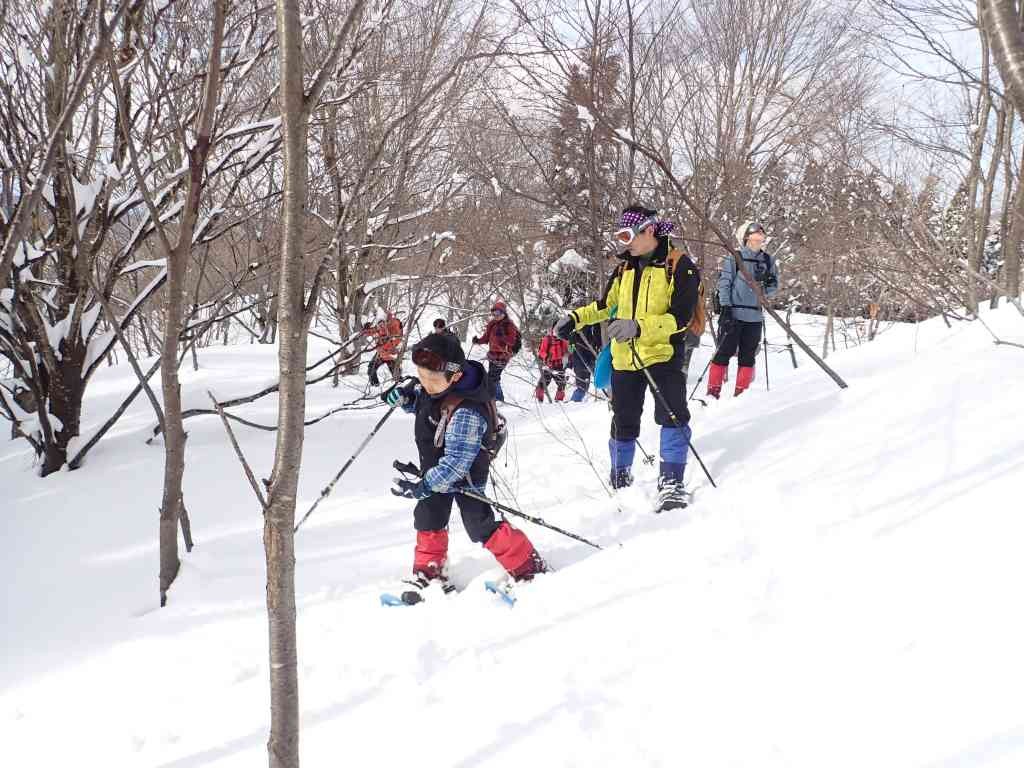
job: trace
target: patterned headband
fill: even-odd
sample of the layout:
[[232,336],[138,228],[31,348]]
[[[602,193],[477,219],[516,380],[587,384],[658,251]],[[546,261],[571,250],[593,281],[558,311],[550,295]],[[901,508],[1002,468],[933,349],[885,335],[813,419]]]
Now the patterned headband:
[[642,213],[633,211],[628,211],[621,214],[618,225],[621,228],[631,228],[648,220],[653,219],[653,223],[656,227],[655,232],[656,236],[660,237],[668,234],[675,228],[672,222],[657,219],[656,215],[646,215]]

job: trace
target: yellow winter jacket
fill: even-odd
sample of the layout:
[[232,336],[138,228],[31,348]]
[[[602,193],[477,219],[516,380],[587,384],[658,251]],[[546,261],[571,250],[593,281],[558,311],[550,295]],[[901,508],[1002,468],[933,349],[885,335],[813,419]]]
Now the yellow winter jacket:
[[635,357],[631,343],[612,342],[612,365],[615,370],[637,370],[671,359],[682,342],[684,333],[694,314],[699,297],[700,278],[698,269],[689,258],[676,249],[670,249],[667,238],[660,238],[658,247],[650,260],[625,259],[610,279],[603,299],[576,309],[571,313],[576,322],[576,329],[615,318],[636,320],[641,333],[635,340]]

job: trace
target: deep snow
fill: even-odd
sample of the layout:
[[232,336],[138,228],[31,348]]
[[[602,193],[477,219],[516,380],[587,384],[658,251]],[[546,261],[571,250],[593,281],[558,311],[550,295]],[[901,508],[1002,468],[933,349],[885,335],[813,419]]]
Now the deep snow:
[[[695,503],[682,513],[656,517],[649,512],[657,470],[637,462],[639,485],[611,500],[583,456],[607,473],[608,411],[602,402],[537,406],[529,401],[533,373],[524,358],[505,386],[527,409],[506,409],[513,435],[498,471],[511,489],[496,496],[606,545],[602,552],[527,524],[522,526],[558,570],[525,587],[512,610],[484,592],[481,581],[498,573],[489,554],[469,543],[454,515],[451,571],[464,592],[411,609],[381,609],[376,599],[411,563],[411,503],[388,494],[392,459],[414,459],[410,418],[396,414],[297,536],[300,658],[304,766],[986,766],[1024,766],[1024,623],[1020,607],[1024,430],[1020,413],[1024,351],[995,344],[981,325],[931,323],[890,329],[874,342],[829,357],[851,386],[843,392],[806,360],[793,372],[787,354],[771,354],[771,392],[765,392],[763,370],[749,394],[692,407],[695,444],[721,487],[712,490],[692,460],[686,472]],[[164,610],[157,608],[156,539],[163,450],[143,443],[153,419],[142,397],[80,471],[38,479],[22,444],[0,447],[4,652],[0,661],[0,725],[7,765],[173,767],[263,765],[268,721],[267,659],[261,514],[216,418],[190,419],[185,493],[196,541]],[[275,376],[275,348],[238,346],[203,350],[200,372],[181,371],[187,403],[204,403],[207,387],[222,397],[256,390]],[[298,515],[302,515],[383,411],[341,413],[307,430]],[[100,423],[135,381],[124,366],[99,372],[86,403],[85,427]],[[238,427],[243,447],[261,476],[270,471],[275,435]],[[355,377],[336,390],[323,383],[309,390],[310,417],[359,394]],[[1024,320],[1010,308],[986,314],[985,321],[1007,340],[1024,341]],[[269,397],[236,412],[264,424],[275,421],[277,398]],[[649,451],[658,445],[649,398],[642,441]],[[711,351],[705,346],[691,364],[691,382],[699,375]],[[328,349],[315,340],[311,361]]]

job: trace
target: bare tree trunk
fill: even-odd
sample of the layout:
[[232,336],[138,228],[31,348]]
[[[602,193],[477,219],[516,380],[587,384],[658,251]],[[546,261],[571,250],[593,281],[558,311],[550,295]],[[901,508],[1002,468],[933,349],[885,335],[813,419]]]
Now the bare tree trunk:
[[[1013,135],[1016,115],[1014,107],[1008,99],[1003,99],[1007,122],[1006,135],[1002,146],[1003,186],[1002,200],[1000,206],[1000,222],[999,235],[1000,251],[1003,262],[997,277],[1003,281],[1004,288],[1008,285],[1007,278],[1007,270],[1010,260],[1008,256],[1008,244],[1010,231],[1011,209],[1014,198],[1013,173]],[[999,292],[993,292],[989,308],[997,309],[1000,296]]]
[[[1018,8],[1015,0],[979,0],[979,22],[991,48],[997,67],[1018,115],[1024,115],[1024,32],[1021,27],[1021,16],[1024,12],[1024,7]],[[1010,236],[1004,248],[1007,292],[1012,297],[1020,295],[1020,245],[1024,231],[1024,197],[1019,181],[1010,224]]]
[[[985,148],[992,102],[991,92],[989,87],[990,69],[990,48],[984,31],[981,36],[982,48],[982,69],[971,154],[971,163],[966,185],[968,220],[965,225],[967,230],[967,259],[970,270],[978,271],[981,260],[981,248],[978,243],[983,244],[987,221],[981,219],[977,206],[977,193],[982,177],[982,158]],[[977,316],[978,308],[977,282],[970,271],[967,276],[967,306],[971,313]]]
[[206,161],[210,148],[214,116],[218,100],[221,52],[227,4],[230,0],[217,0],[214,6],[212,41],[203,106],[198,122],[196,143],[189,151],[190,180],[176,245],[168,255],[165,329],[161,355],[161,379],[163,392],[165,463],[163,496],[160,512],[159,536],[160,566],[159,581],[161,606],[166,605],[167,593],[179,570],[177,531],[183,511],[182,483],[184,471],[186,434],[183,427],[178,362],[179,337],[182,331],[187,269],[198,212]]
[[303,86],[303,50],[299,0],[277,0],[276,7],[281,77],[280,93],[284,163],[283,224],[279,286],[276,298],[281,337],[279,349],[280,397],[276,451],[265,517],[264,536],[267,576],[271,701],[271,722],[268,750],[270,768],[297,768],[299,764],[299,713],[295,589],[294,523],[297,486],[304,439],[306,336],[303,308],[305,275],[301,241],[307,192],[307,109]]
[[148,358],[153,356],[153,349],[150,343],[150,333],[146,327],[145,318],[144,314],[140,313],[138,316],[139,322],[139,335],[141,336],[146,353],[146,357]]
[[[350,334],[347,302],[348,278],[346,251],[347,238],[341,222],[346,213],[338,155],[337,140],[338,111],[335,105],[328,109],[326,122],[323,130],[324,164],[331,183],[331,189],[335,218],[335,235],[334,240],[336,273],[335,290],[337,331],[339,340],[345,340]],[[342,371],[339,367],[332,378],[333,386],[338,387]]]
[[977,260],[976,264],[973,268],[978,271],[984,271],[982,261],[988,236],[989,223],[992,213],[992,201],[995,190],[995,183],[1000,164],[1003,158],[1003,146],[1006,140],[1007,128],[1011,116],[1012,106],[1004,102],[1003,109],[997,109],[997,126],[995,143],[993,147],[988,170],[983,180],[981,204],[981,212],[978,223],[975,239],[975,252]]
[[264,327],[259,342],[265,344],[273,344],[276,340],[278,328],[279,306],[278,296],[276,294],[269,297]]
[[833,351],[835,347],[834,336],[834,301],[833,282],[835,267],[835,259],[833,258],[830,264],[827,282],[827,293],[828,297],[827,314],[827,319],[822,350],[822,358],[827,360],[828,352],[829,338],[832,337]]
[[867,337],[869,342],[874,340],[878,331],[880,325],[883,305],[883,301],[885,296],[885,288],[884,286],[879,289],[879,293],[877,299],[869,308],[869,314],[868,333]]
[[1006,293],[1013,298],[1021,295],[1021,260],[1020,251],[1021,243],[1024,238],[1024,185],[1018,180],[1009,227],[1009,235],[1004,246],[1004,264]]
[[1017,9],[1016,0],[978,0],[980,27],[990,46],[1003,82],[1007,84],[1017,114],[1024,115],[1024,35],[1020,23],[1020,14],[1024,9]]

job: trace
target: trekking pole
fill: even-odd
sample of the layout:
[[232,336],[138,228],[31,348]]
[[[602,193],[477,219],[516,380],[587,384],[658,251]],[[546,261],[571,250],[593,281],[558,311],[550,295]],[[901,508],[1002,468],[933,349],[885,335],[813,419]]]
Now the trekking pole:
[[[683,425],[678,417],[672,409],[664,395],[659,388],[649,370],[642,366],[642,362],[636,350],[635,344],[635,340],[630,340],[629,344],[635,364],[644,374],[652,391],[665,409],[674,423],[678,428],[682,429]],[[717,488],[717,485],[711,475],[693,444],[692,440],[688,440],[688,446],[697,460],[704,472],[713,487]]]
[[709,360],[700,376],[697,381],[687,400],[687,402],[693,399],[702,382],[710,367],[713,357],[709,359]]
[[766,322],[763,317],[762,321],[763,333],[763,340],[765,363],[765,375],[766,391],[770,391],[768,364],[767,333]]
[[538,525],[549,529],[599,550],[604,549],[600,545],[578,535],[551,524],[538,517],[532,516],[510,507],[496,502],[484,495],[472,490],[459,490],[458,493],[490,505],[502,512],[516,516]]
[[[655,457],[647,452],[637,437],[635,444],[643,455],[643,462],[650,466],[654,466]],[[597,352],[585,337],[580,334],[579,338],[594,356],[596,361]],[[593,368],[584,360],[580,358],[591,377],[591,382],[596,381],[596,374]],[[611,402],[612,396],[606,389],[600,389]]]
[[[719,324],[719,337],[715,346],[715,350],[697,381],[687,400],[687,402],[693,399],[700,385],[707,373],[715,357],[718,353],[721,345],[724,340],[725,333],[723,331],[721,324]],[[698,397],[699,402],[706,406],[708,404],[703,400]]]
[[390,407],[365,438],[352,455],[334,477],[332,481],[322,490],[319,497],[296,525],[293,531],[295,533],[323,500],[331,493],[336,484],[368,444],[398,407],[397,404]]
[[[583,537],[563,529],[547,522],[541,518],[529,515],[506,505],[501,504],[470,488],[454,490],[453,493],[457,493],[487,504],[504,513],[516,516],[538,525],[549,529],[599,550],[604,549],[601,546]],[[415,464],[402,462],[397,460],[393,462],[393,467],[401,473],[421,478],[421,472]]]

